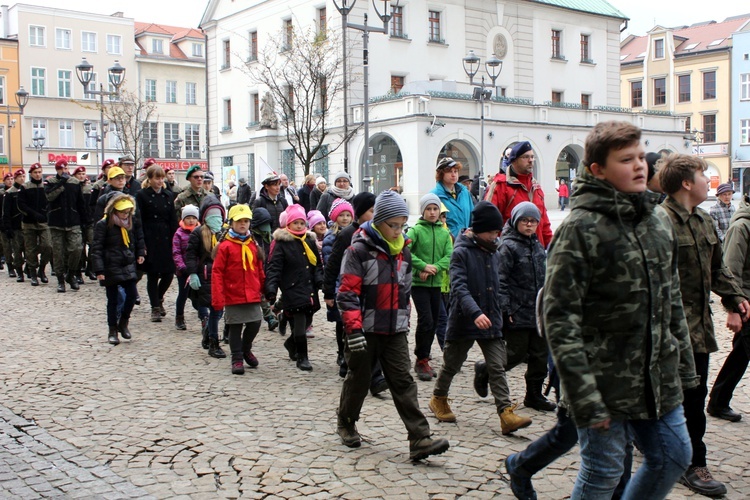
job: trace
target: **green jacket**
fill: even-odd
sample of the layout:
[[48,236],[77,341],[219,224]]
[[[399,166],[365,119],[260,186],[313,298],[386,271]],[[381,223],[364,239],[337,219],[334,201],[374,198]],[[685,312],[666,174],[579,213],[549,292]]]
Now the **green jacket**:
[[737,312],[737,305],[745,299],[741,290],[728,268],[723,263],[722,247],[713,220],[707,212],[697,207],[692,214],[670,196],[658,209],[672,223],[677,237],[679,248],[679,265],[680,285],[683,303],[693,349],[697,353],[712,353],[718,350],[709,302],[711,291],[719,295],[725,308]]
[[[415,225],[408,230],[407,235],[411,241],[410,245],[412,256],[413,276],[412,287],[442,287],[443,281],[443,276],[447,271],[450,265],[451,256],[453,249],[451,234],[440,221],[432,223],[420,218]],[[437,267],[438,273],[424,281],[418,276],[429,263]]]
[[746,197],[740,204],[732,218],[728,229],[725,235],[723,247],[724,254],[723,259],[724,263],[737,281],[745,296],[750,296],[750,201]]
[[576,189],[571,198],[571,213],[556,231],[549,251],[544,291],[544,322],[550,347],[562,385],[563,396],[578,427],[586,427],[608,419],[653,419],[661,417],[681,404],[683,389],[695,387],[698,383],[680,293],[677,263],[677,243],[672,228],[653,213],[657,195],[650,193],[628,195],[615,190],[610,184],[584,172],[576,181]]
[[181,220],[181,211],[184,206],[194,204],[196,207],[200,207],[203,200],[207,194],[201,186],[197,192],[193,190],[191,186],[188,186],[178,194],[176,196],[174,203],[178,219]]

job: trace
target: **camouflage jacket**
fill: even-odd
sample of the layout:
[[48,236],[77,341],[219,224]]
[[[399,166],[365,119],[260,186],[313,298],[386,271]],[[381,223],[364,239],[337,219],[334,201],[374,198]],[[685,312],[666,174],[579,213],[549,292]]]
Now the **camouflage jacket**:
[[608,419],[658,419],[682,403],[682,390],[697,386],[694,362],[680,294],[677,264],[677,243],[672,228],[653,214],[657,194],[649,193],[627,195],[616,190],[609,184],[584,172],[577,180],[576,190],[571,197],[571,213],[555,233],[549,253],[543,299],[544,322],[550,347],[562,384],[563,396],[578,427],[586,427]]
[[181,209],[187,205],[195,205],[196,207],[200,207],[202,202],[207,194],[201,186],[197,192],[193,190],[191,186],[188,186],[179,193],[176,196],[174,203],[178,219],[181,220]]
[[737,281],[745,296],[750,296],[750,200],[746,198],[741,201],[732,218],[728,229],[726,235],[723,246],[724,255],[723,259],[724,263]]
[[696,207],[692,214],[670,196],[657,210],[661,217],[667,216],[674,228],[679,246],[679,269],[681,294],[693,349],[697,353],[712,353],[718,350],[709,302],[711,290],[719,295],[725,308],[737,312],[736,306],[745,299],[741,290],[731,273],[723,262],[722,248],[712,219],[706,211]]

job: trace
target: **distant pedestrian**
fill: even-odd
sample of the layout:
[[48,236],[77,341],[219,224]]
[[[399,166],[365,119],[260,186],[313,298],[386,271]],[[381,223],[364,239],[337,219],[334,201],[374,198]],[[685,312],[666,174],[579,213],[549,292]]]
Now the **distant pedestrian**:
[[280,178],[277,174],[271,173],[262,181],[262,187],[258,196],[252,205],[252,209],[263,208],[267,210],[271,217],[271,229],[274,231],[279,228],[279,218],[286,209],[288,205],[285,198],[280,194],[281,186],[281,182]]
[[17,276],[16,282],[24,282],[24,273],[23,269],[25,260],[24,248],[25,248],[22,226],[23,213],[19,209],[18,198],[25,181],[25,171],[22,169],[17,169],[13,174],[13,184],[6,190],[2,203],[2,223],[7,241],[12,246],[12,262],[8,262],[8,265],[15,269]]
[[311,190],[310,197],[310,209],[317,209],[317,206],[321,197],[327,188],[327,180],[321,176],[316,178],[315,183],[315,187]]
[[716,190],[717,202],[709,208],[709,212],[716,228],[719,239],[723,243],[732,217],[735,212],[735,208],[731,202],[734,191],[731,182],[727,182],[719,185]]
[[26,263],[29,269],[31,286],[37,286],[39,280],[43,283],[48,283],[48,279],[45,273],[45,268],[51,259],[52,251],[51,239],[47,222],[47,209],[48,203],[45,195],[41,163],[35,163],[30,166],[29,170],[30,180],[24,184],[23,188],[19,194],[18,201],[19,210],[23,213],[22,229],[24,238]]
[[334,201],[340,198],[350,202],[354,196],[354,191],[351,185],[351,176],[346,172],[342,171],[335,174],[333,185],[329,186],[320,198],[316,206],[317,210],[324,214],[324,216],[328,217]]
[[567,182],[565,179],[561,180],[558,188],[556,188],[558,192],[559,207],[563,212],[568,203],[569,195],[569,190]]
[[445,157],[440,160],[435,169],[436,186],[431,192],[437,195],[442,203],[448,208],[447,223],[453,238],[457,238],[463,230],[471,226],[471,216],[474,205],[470,191],[462,184],[458,182],[458,174],[462,167],[461,163],[450,157]]
[[315,187],[315,177],[311,174],[309,174],[305,177],[303,185],[297,192],[299,199],[299,203],[308,213],[311,209],[315,209],[315,207],[311,207],[310,198],[312,192]]

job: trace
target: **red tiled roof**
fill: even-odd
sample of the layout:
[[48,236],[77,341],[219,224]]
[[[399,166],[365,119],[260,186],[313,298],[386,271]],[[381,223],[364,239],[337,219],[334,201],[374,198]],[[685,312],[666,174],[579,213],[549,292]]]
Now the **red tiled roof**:
[[148,55],[148,51],[136,40],[141,36],[148,34],[170,36],[169,58],[188,59],[186,55],[176,44],[183,39],[190,38],[200,40],[204,40],[204,35],[199,29],[178,27],[153,23],[144,23],[135,21],[135,30],[136,43],[141,51],[141,55]]
[[[675,42],[675,56],[724,48],[729,47],[731,34],[741,28],[750,21],[750,14],[732,17],[722,22],[715,22],[697,23],[689,27],[671,28],[665,28],[669,31],[672,31]],[[648,47],[648,35],[626,39],[621,46],[621,64],[643,60]],[[657,26],[653,29],[661,28]]]

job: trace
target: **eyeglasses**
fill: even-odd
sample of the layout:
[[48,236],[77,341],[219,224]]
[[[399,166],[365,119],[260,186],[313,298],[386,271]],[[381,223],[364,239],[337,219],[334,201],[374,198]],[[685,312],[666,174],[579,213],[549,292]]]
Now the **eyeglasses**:
[[192,177],[193,179],[197,179],[201,180],[205,177],[197,175],[193,175]]
[[535,158],[535,156],[533,155],[523,155],[519,157],[520,159],[529,160],[534,160]]
[[540,222],[536,219],[523,217],[518,219],[518,222],[522,224],[532,225],[536,225]]
[[402,231],[406,226],[406,224],[397,224],[399,223],[394,224],[390,223],[386,223],[386,224],[391,230],[396,231]]

